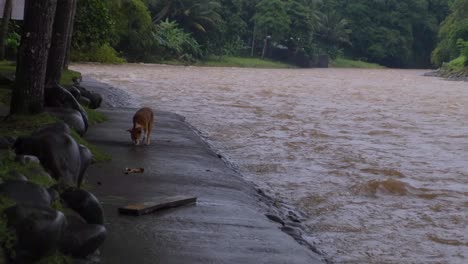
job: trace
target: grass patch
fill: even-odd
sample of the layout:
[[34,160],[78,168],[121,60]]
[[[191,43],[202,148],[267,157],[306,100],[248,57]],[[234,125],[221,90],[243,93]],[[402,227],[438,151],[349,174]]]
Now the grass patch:
[[85,106],[82,107],[86,110],[86,111],[88,115],[88,119],[89,125],[93,125],[104,122],[108,120],[107,116],[95,110]]
[[365,62],[364,61],[354,60],[342,58],[338,58],[331,62],[331,67],[336,68],[357,68],[376,69],[383,69],[387,67],[385,67],[378,64]]
[[2,121],[2,125],[0,128],[0,136],[15,136],[13,137],[21,136],[25,136],[29,135],[34,131],[43,127],[46,125],[54,123],[58,121],[57,119],[46,113],[43,113],[35,115],[14,115],[9,117],[6,120]]
[[12,151],[8,151],[1,161],[3,165],[0,169],[0,179],[5,180],[9,180],[10,178],[9,172],[16,171],[27,177],[29,181],[43,187],[48,188],[55,184],[55,180],[54,180],[47,176],[44,170],[41,165],[33,162],[30,162],[25,165],[19,163],[14,161],[15,156]]
[[77,62],[95,62],[109,64],[121,64],[126,62],[126,60],[122,58],[118,52],[108,44],[101,45],[103,46],[98,46],[94,45],[83,51],[72,50],[71,57],[72,61]]
[[61,85],[66,85],[64,86],[72,85],[73,83],[73,79],[81,76],[81,73],[75,71],[69,70],[64,70],[62,73],[61,79],[60,82]]
[[263,60],[258,58],[234,57],[230,56],[225,56],[219,57],[215,56],[211,56],[204,60],[196,63],[195,65],[199,66],[220,67],[235,67],[258,68],[295,68],[294,66],[284,63],[270,60],[266,59]]
[[228,56],[224,56],[220,57],[216,56],[210,56],[203,60],[197,62],[193,64],[186,62],[178,60],[171,60],[161,61],[162,64],[175,65],[179,65],[190,66],[188,65],[211,67],[231,67],[254,68],[295,68],[295,66],[284,63],[270,60],[266,59],[264,60],[257,58],[236,57]]
[[5,61],[0,61],[0,73],[14,73],[16,70],[16,63],[11,61],[7,61],[3,60]]

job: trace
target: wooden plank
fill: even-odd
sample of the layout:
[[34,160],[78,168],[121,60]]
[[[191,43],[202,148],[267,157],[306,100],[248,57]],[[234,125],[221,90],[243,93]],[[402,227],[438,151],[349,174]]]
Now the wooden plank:
[[138,216],[151,213],[157,211],[180,206],[196,203],[198,197],[180,196],[175,196],[171,197],[166,197],[148,202],[145,202],[137,204],[127,205],[128,206],[118,208],[119,213],[129,215],[133,215]]

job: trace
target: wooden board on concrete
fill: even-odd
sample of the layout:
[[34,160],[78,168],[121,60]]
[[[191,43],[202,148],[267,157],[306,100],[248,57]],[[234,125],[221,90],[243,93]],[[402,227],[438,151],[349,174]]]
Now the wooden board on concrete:
[[174,196],[170,197],[166,197],[158,199],[153,200],[153,201],[130,205],[125,206],[118,209],[120,214],[133,215],[138,216],[151,213],[160,210],[196,203],[198,197],[182,196]]

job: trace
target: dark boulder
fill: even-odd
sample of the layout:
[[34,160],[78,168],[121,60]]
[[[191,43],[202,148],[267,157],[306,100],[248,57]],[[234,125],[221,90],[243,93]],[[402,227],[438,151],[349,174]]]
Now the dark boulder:
[[82,96],[88,98],[90,101],[89,107],[92,109],[95,109],[100,107],[103,100],[102,96],[100,94],[89,91],[85,88],[79,85],[75,85],[76,88],[80,91],[81,95]]
[[50,186],[47,190],[51,199],[51,204],[57,201],[60,201],[60,193],[55,188],[51,187]]
[[79,101],[81,97],[81,93],[80,90],[73,86],[66,86],[68,87],[63,87],[67,90],[72,94],[77,101]]
[[60,241],[60,251],[65,254],[77,258],[84,258],[93,253],[101,246],[105,239],[107,234],[106,228],[101,225],[92,224],[88,224],[83,220],[79,217],[70,215],[66,217],[67,219],[67,226],[64,232]]
[[19,204],[30,204],[46,206],[50,206],[51,202],[51,198],[47,190],[40,186],[30,182],[19,180],[9,180],[0,185],[0,195],[4,196],[10,199]]
[[66,124],[72,128],[81,136],[83,136],[86,132],[87,126],[83,118],[81,113],[78,111],[73,109],[63,108],[59,108],[47,107],[44,111],[59,119],[66,123]]
[[39,159],[35,156],[29,155],[18,155],[15,157],[15,161],[21,163],[19,164],[25,165],[32,162],[35,163],[39,164],[40,163]]
[[79,146],[76,142],[70,135],[68,126],[61,124],[54,124],[38,131],[27,137],[20,137],[15,141],[14,148],[17,155],[33,155],[39,158],[41,164],[52,177],[62,183],[72,186],[77,186],[79,185],[85,171],[89,165],[89,157],[83,146]]
[[103,225],[104,221],[104,216],[102,207],[100,203],[96,197],[92,194],[84,190],[80,189],[76,189],[70,188],[62,193],[61,197],[68,207],[72,209],[85,219],[88,224],[94,224]]
[[93,156],[91,152],[88,148],[83,145],[79,145],[80,154],[81,160],[81,166],[78,179],[77,186],[80,187],[83,181],[86,169],[91,165],[93,160]]
[[17,205],[4,210],[8,220],[8,225],[15,230],[17,240],[14,249],[16,254],[15,263],[30,263],[38,260],[51,253],[57,248],[60,237],[65,227],[66,221],[63,214],[49,207],[30,205]]
[[79,102],[80,104],[84,106],[89,107],[91,103],[90,99],[89,99],[85,97],[80,97]]
[[44,98],[46,107],[65,108],[72,109],[78,111],[82,116],[83,121],[85,125],[85,132],[88,127],[88,117],[86,112],[71,93],[66,89],[56,84],[55,86],[44,89]]

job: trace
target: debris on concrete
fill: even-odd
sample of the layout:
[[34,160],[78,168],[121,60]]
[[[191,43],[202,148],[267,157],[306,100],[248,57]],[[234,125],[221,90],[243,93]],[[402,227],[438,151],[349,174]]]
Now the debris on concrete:
[[125,170],[125,174],[136,173],[144,173],[144,168],[126,168]]

